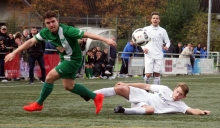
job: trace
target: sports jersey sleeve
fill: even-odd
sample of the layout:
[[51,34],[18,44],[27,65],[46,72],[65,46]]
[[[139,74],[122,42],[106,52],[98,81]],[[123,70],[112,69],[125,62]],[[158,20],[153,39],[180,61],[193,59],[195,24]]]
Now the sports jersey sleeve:
[[83,37],[84,33],[85,32],[81,30],[73,27],[70,27],[67,32],[69,34],[66,34],[70,37],[77,39],[81,39]]
[[178,107],[179,112],[184,113],[186,113],[186,111],[189,107],[190,109],[190,107],[186,105],[183,101],[179,101],[177,104],[177,109]]
[[152,84],[151,87],[151,91],[157,93],[160,91],[169,91],[167,92],[172,91],[171,89],[166,86],[162,85],[156,85]]
[[166,44],[166,47],[169,48],[170,46],[170,41],[166,30],[164,30],[164,34],[162,35],[164,35],[163,39]]
[[37,41],[44,41],[45,39],[43,37],[43,30],[41,31],[37,34],[34,36]]

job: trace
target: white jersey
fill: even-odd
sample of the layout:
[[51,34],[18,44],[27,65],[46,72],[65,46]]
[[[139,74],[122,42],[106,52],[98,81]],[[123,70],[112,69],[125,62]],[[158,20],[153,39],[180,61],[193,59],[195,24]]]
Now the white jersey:
[[154,113],[160,114],[165,113],[179,113],[177,112],[185,113],[186,111],[189,107],[182,101],[174,101],[172,97],[173,91],[166,86],[160,85],[151,85],[151,91],[155,92],[153,93],[149,93],[142,89],[137,88],[133,87],[130,86],[129,102],[134,103],[144,102],[148,105],[154,107]]
[[147,33],[148,35],[151,39],[146,45],[142,46],[142,49],[146,48],[148,49],[148,53],[144,55],[155,59],[161,59],[163,58],[163,54],[162,50],[163,46],[163,43],[166,43],[166,47],[169,48],[170,44],[170,41],[167,33],[165,29],[159,26],[155,27],[152,25],[150,26],[148,26],[143,28],[143,29],[148,32]]

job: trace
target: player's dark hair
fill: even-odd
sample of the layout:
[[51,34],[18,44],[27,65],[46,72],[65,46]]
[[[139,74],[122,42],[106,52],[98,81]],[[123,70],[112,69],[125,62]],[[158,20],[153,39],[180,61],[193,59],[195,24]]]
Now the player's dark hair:
[[151,16],[156,15],[158,15],[160,18],[160,13],[158,12],[153,12],[152,11]]
[[180,87],[183,91],[185,96],[188,94],[189,90],[188,85],[185,83],[179,83],[176,87],[176,88]]
[[54,11],[48,10],[50,11],[45,12],[43,16],[44,21],[45,19],[54,17],[57,18],[57,15],[55,11]]

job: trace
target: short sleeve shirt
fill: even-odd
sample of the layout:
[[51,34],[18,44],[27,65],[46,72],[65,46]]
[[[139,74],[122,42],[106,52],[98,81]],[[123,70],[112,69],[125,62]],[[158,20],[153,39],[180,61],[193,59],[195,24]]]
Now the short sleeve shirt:
[[153,106],[155,109],[155,113],[176,113],[178,112],[185,113],[186,111],[189,107],[182,101],[174,101],[172,97],[173,91],[169,88],[167,86],[159,85],[151,85],[151,91],[152,91],[155,93],[151,96],[154,96],[150,99],[154,99],[150,101],[150,106]]
[[59,28],[58,33],[53,33],[47,28],[42,29],[35,37],[36,40],[41,41],[48,41],[54,45],[56,47],[60,47],[65,48],[65,51],[63,53],[59,52],[60,57],[61,61],[64,60],[73,60],[80,59],[82,58],[81,51],[80,47],[78,43],[78,39],[81,39],[84,34],[84,32],[83,31],[73,27],[62,24],[59,24]]
[[163,43],[166,43],[166,45],[169,49],[170,43],[170,41],[167,33],[165,29],[159,26],[157,27],[155,27],[151,25],[150,26],[144,27],[144,29],[147,33],[151,40],[145,45],[141,47],[143,48],[141,49],[147,48],[149,53],[144,55],[155,59],[161,59],[163,58],[163,54],[162,50],[163,46]]

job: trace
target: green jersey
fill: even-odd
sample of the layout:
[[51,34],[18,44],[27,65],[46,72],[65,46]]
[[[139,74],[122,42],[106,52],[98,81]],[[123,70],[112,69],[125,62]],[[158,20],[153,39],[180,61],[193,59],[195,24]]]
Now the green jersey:
[[84,32],[83,31],[73,27],[62,24],[59,24],[59,28],[58,33],[55,34],[53,33],[47,28],[42,29],[35,37],[36,40],[41,41],[48,41],[54,45],[54,46],[58,47],[62,47],[66,50],[63,52],[59,52],[60,57],[61,61],[66,60],[70,61],[71,60],[82,59],[81,51],[80,47],[78,43],[78,39],[81,39],[84,34]]

